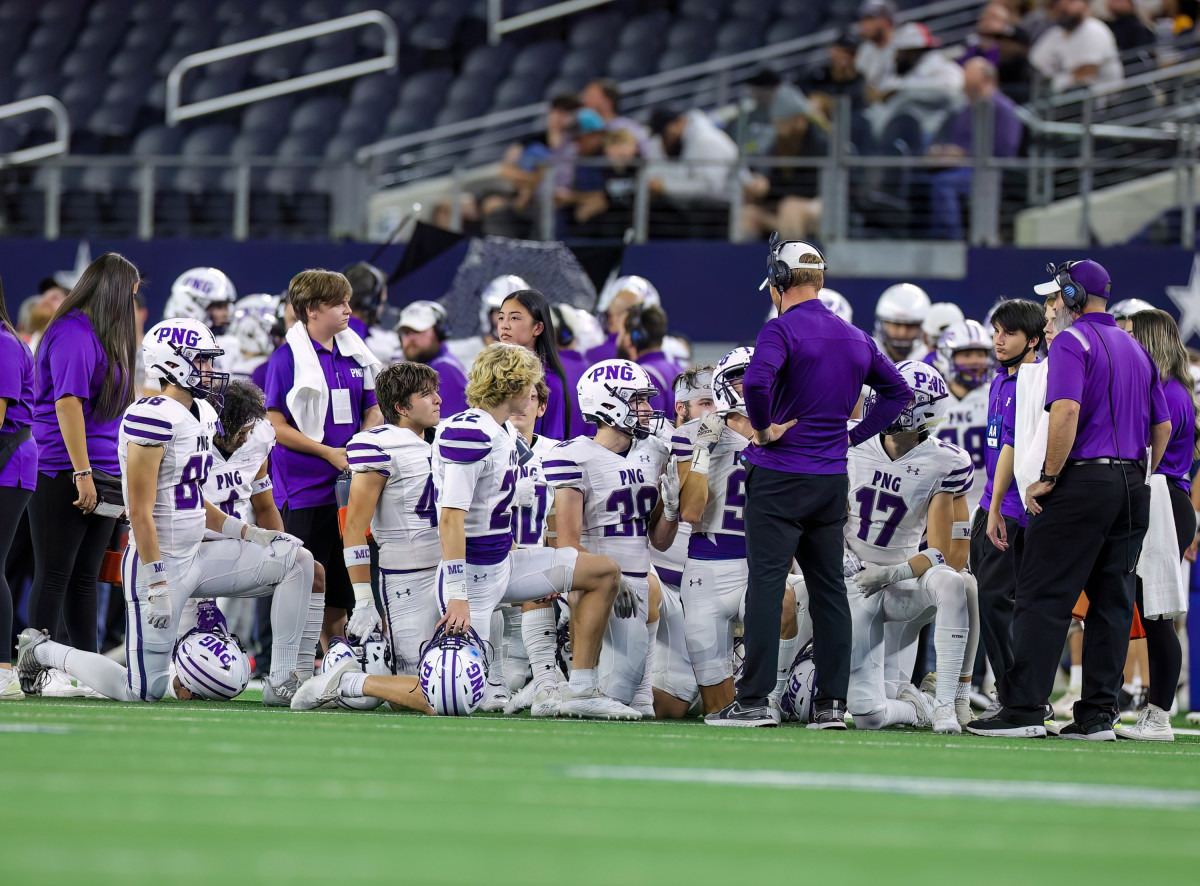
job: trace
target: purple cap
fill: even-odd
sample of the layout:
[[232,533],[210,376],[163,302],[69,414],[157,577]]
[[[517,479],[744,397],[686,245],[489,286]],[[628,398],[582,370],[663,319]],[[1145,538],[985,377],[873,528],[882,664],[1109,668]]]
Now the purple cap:
[[[1089,295],[1105,299],[1109,298],[1111,283],[1110,275],[1102,265],[1090,259],[1068,263],[1066,269],[1071,278]],[[1056,274],[1055,279],[1035,286],[1034,291],[1039,295],[1051,295],[1061,290]]]

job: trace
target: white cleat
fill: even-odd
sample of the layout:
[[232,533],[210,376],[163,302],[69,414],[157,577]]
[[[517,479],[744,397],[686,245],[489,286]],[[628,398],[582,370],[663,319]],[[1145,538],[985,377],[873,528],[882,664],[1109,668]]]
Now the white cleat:
[[1131,726],[1117,726],[1114,731],[1117,738],[1124,739],[1146,741],[1159,741],[1170,742],[1174,740],[1174,734],[1170,724],[1170,718],[1168,712],[1152,704],[1148,704],[1143,709],[1137,723]]
[[37,694],[49,698],[105,698],[69,675],[64,671],[54,668],[44,670],[37,682]]
[[[361,672],[361,667],[355,658],[348,658],[336,667],[315,676],[305,682],[296,689],[290,698],[290,708],[297,711],[314,709],[336,705],[339,697],[339,688],[342,677],[347,673],[355,671]],[[267,689],[264,685],[264,697]]]
[[954,704],[956,717],[961,727],[964,726],[976,718],[971,706],[969,697],[965,698],[956,698]]
[[282,683],[276,684],[271,681],[269,677],[263,677],[262,702],[266,706],[289,707],[294,695],[300,687],[301,681],[298,673],[293,671]]
[[507,704],[510,700],[510,695],[506,685],[488,682],[485,686],[484,696],[479,707],[479,711],[496,713],[504,712]]
[[651,720],[655,719],[655,712],[652,704],[646,705],[640,705],[635,703],[633,707],[641,716],[641,720]]
[[927,728],[931,725],[934,709],[933,699],[910,683],[905,685],[899,690],[898,701],[907,701],[915,707],[917,721],[915,725],[919,728]]
[[0,669],[0,701],[10,701],[21,700],[25,698],[25,693],[21,690],[19,677],[16,671],[11,669]]
[[1073,719],[1074,713],[1073,709],[1076,702],[1080,700],[1080,693],[1069,690],[1054,703],[1052,707],[1056,718],[1060,718],[1068,721]]
[[533,703],[535,685],[533,681],[530,681],[514,694],[512,696],[504,706],[503,712],[507,715],[513,715],[530,708]]
[[638,720],[642,717],[639,712],[602,693],[597,686],[580,693],[573,692],[569,687],[563,693],[559,712],[561,716],[590,719],[613,720]]
[[552,681],[547,681],[535,688],[530,706],[530,717],[547,718],[557,717],[561,711],[562,701],[562,694],[557,684]]
[[956,735],[961,734],[962,730],[954,704],[949,702],[937,704],[933,710],[931,718],[932,730],[935,734]]

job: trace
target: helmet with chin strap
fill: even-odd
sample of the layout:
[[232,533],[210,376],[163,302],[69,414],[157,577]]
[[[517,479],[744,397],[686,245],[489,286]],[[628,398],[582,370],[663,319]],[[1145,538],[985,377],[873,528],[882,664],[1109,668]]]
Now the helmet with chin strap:
[[642,367],[628,360],[614,359],[599,362],[590,367],[577,383],[578,402],[585,420],[615,428],[637,439],[645,439],[652,434],[656,421],[664,418],[660,410],[636,410],[634,401],[640,397],[648,399],[659,393]]
[[[965,320],[948,326],[938,341],[937,353],[935,365],[945,378],[971,389],[978,387],[986,381],[990,373],[993,341],[992,336],[979,321]],[[988,365],[982,370],[965,369],[958,366],[954,358],[957,353],[969,350],[986,350],[989,355]]]
[[925,321],[931,306],[929,296],[922,288],[910,283],[900,283],[889,287],[882,293],[877,303],[875,313],[875,337],[883,341],[895,352],[905,357],[910,352],[916,340],[916,335],[911,339],[899,339],[886,335],[884,323],[890,323],[919,326]]
[[196,398],[208,400],[219,413],[223,405],[223,396],[229,382],[229,373],[200,368],[200,361],[207,359],[210,363],[225,353],[217,343],[211,329],[199,321],[192,319],[174,319],[160,322],[145,334],[142,344],[143,361],[147,381],[167,381],[187,390]]
[[[934,367],[919,361],[902,361],[895,366],[913,392],[914,397],[890,426],[882,432],[888,436],[909,432],[924,432],[943,420],[948,394],[946,383],[939,371]],[[863,406],[863,418],[867,416],[879,400],[878,394],[873,391],[866,397]]]

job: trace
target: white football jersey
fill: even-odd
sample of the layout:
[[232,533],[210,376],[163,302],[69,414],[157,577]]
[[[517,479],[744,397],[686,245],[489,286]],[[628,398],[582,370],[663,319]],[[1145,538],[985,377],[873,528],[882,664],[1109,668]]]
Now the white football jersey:
[[123,414],[118,440],[118,452],[124,496],[129,501],[127,478],[128,451],[131,445],[158,446],[163,448],[163,457],[158,470],[157,491],[152,513],[161,555],[165,558],[188,558],[194,554],[204,536],[206,524],[203,491],[214,461],[212,440],[218,420],[215,410],[206,401],[195,399],[192,410],[168,396],[153,396],[136,401]]
[[659,500],[658,482],[670,453],[667,446],[655,437],[634,441],[624,454],[614,453],[587,437],[577,437],[560,445],[544,458],[545,477],[551,487],[577,489],[584,495],[581,545],[591,552],[612,557],[626,573],[645,573],[649,571],[648,521]]
[[524,465],[518,465],[518,479],[531,477],[535,483],[535,501],[530,507],[514,507],[512,526],[514,541],[519,547],[536,547],[544,545],[547,520],[552,502],[552,491],[545,480],[542,462],[543,457],[562,441],[535,435],[531,447],[535,457]]
[[364,340],[367,347],[384,365],[404,361],[399,336],[395,331],[376,325],[369,328],[368,333]]
[[[713,536],[730,535],[744,538],[745,468],[741,461],[742,452],[749,444],[749,440],[726,426],[710,456],[708,479],[709,492],[706,506],[700,521],[692,525],[693,534],[707,536],[710,544],[717,544]],[[696,419],[683,425],[677,430],[672,442],[673,453],[678,455],[686,450],[686,458],[691,459],[700,420]],[[697,538],[694,546],[704,545],[704,541]]]
[[440,540],[437,527],[437,496],[431,469],[432,447],[410,429],[385,424],[357,434],[347,443],[347,456],[351,471],[357,473],[375,472],[384,475],[386,481],[371,521],[371,533],[380,547],[380,566],[387,569],[407,570],[428,568],[437,565],[440,559]]
[[986,483],[985,454],[989,402],[989,387],[985,384],[974,389],[959,401],[951,392],[946,401],[945,421],[935,427],[935,432],[939,438],[955,445],[967,452],[974,466],[974,482],[966,497],[969,510],[972,514],[980,502]]
[[894,462],[884,450],[881,437],[877,435],[849,450],[848,465],[849,484],[848,519],[844,532],[848,547],[864,562],[893,566],[915,555],[925,532],[929,505],[935,495],[945,492],[956,496],[965,494],[972,485],[974,471],[969,455],[959,447],[931,436]]
[[467,539],[468,559],[484,551],[492,555],[511,548],[511,513],[518,470],[517,432],[509,422],[502,427],[485,411],[472,408],[446,419],[438,427],[433,446],[432,465],[437,496],[438,521],[440,525],[442,508],[448,507],[465,511],[465,534]]
[[255,494],[255,479],[276,443],[275,433],[269,421],[264,418],[256,421],[247,439],[239,449],[226,458],[217,447],[213,446],[213,464],[204,487],[204,498],[226,513],[252,525],[256,523],[254,511],[249,499]]
[[[658,571],[660,579],[670,584],[678,584],[686,564],[687,554],[693,525],[681,520],[678,524],[675,538],[668,550],[664,552],[651,547],[650,554],[652,563]],[[671,454],[681,462],[691,460],[693,443],[686,436],[677,441],[673,438],[680,429],[668,428],[668,432],[665,436],[660,434],[660,438],[670,446]],[[673,577],[672,581],[666,580]]]

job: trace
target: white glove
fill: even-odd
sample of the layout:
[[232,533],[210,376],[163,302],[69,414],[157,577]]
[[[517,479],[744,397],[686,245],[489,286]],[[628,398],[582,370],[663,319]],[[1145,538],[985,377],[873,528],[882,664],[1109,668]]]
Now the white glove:
[[850,550],[845,550],[843,560],[843,574],[845,578],[853,577],[863,570],[864,566],[861,560]]
[[913,570],[908,562],[892,566],[867,566],[857,575],[856,582],[865,597],[870,597],[887,586],[913,578]]
[[282,531],[266,529],[254,526],[247,526],[243,539],[257,544],[265,548],[270,548],[275,541],[286,541],[296,546],[302,546],[302,542],[299,538]]
[[614,605],[614,612],[618,618],[625,619],[633,617],[636,613],[637,607],[636,595],[627,580],[623,576],[620,581],[620,587]]
[[678,518],[680,503],[680,483],[678,471],[678,462],[676,457],[672,456],[668,462],[665,473],[660,476],[660,491],[663,503],[663,516],[669,522],[675,522]]
[[705,447],[711,454],[720,439],[726,424],[724,418],[714,412],[705,415],[700,421],[697,431],[696,447]]
[[536,483],[533,477],[522,477],[516,481],[514,497],[514,506],[521,508],[531,507],[535,503],[536,497]]
[[146,598],[147,606],[146,618],[149,625],[155,628],[164,630],[172,627],[172,603],[167,584],[163,583],[148,589]]
[[[382,623],[373,599],[369,595],[368,598],[357,602],[348,621],[345,629],[347,636],[361,640],[369,636],[375,628]],[[371,586],[367,583],[368,593]]]

